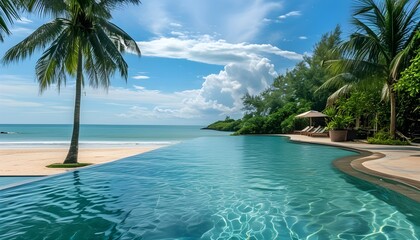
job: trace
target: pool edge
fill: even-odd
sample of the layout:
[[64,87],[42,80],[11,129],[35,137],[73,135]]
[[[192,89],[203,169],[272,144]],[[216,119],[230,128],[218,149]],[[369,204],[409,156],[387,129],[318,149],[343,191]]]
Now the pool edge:
[[359,153],[355,156],[347,156],[336,159],[332,162],[335,168],[348,175],[356,178],[393,191],[398,193],[416,202],[420,203],[420,194],[418,193],[420,190],[420,182],[415,180],[405,178],[372,170],[362,165],[362,163],[372,160],[376,160],[384,157],[386,155],[382,153],[376,153],[346,146],[341,146],[333,144],[317,142],[310,142],[302,140],[297,140],[293,139],[289,136],[281,135],[275,135],[278,136],[285,137],[290,141],[297,143],[313,144],[320,145],[330,146]]

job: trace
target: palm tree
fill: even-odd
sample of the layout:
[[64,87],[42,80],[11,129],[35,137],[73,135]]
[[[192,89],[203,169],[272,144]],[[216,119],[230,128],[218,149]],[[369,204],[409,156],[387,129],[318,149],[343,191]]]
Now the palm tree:
[[64,163],[77,163],[78,157],[81,94],[82,88],[85,84],[85,78],[89,79],[89,84],[93,87],[101,86],[107,89],[110,84],[110,77],[118,70],[121,76],[126,80],[128,76],[128,67],[121,54],[125,49],[140,55],[140,51],[135,41],[125,32],[117,26],[108,21],[111,17],[111,10],[125,3],[141,3],[137,0],[56,0],[30,0],[29,10],[34,9],[41,13],[54,15],[55,19],[41,26],[25,39],[7,51],[3,59],[5,63],[21,60],[31,55],[38,49],[45,49],[36,64],[36,75],[41,92],[55,83],[59,89],[65,83],[68,75],[76,78],[76,89],[73,131],[69,151]]
[[330,62],[332,68],[341,73],[325,84],[339,83],[340,89],[331,96],[335,97],[341,93],[347,92],[355,86],[362,84],[366,81],[379,80],[385,83],[383,95],[389,98],[391,111],[390,118],[390,132],[391,136],[395,136],[396,126],[396,93],[393,85],[399,81],[401,71],[407,67],[414,53],[415,47],[415,35],[420,26],[419,19],[419,11],[420,1],[416,0],[357,0],[357,4],[352,18],[352,24],[356,30],[351,36],[349,40],[341,44],[338,50],[342,52],[343,59]]
[[13,20],[18,19],[19,19],[18,10],[19,5],[20,7],[20,3],[19,1],[1,0],[0,1],[0,41],[4,41],[4,36],[3,34],[9,35],[11,33],[7,25],[7,22],[12,23],[13,23]]

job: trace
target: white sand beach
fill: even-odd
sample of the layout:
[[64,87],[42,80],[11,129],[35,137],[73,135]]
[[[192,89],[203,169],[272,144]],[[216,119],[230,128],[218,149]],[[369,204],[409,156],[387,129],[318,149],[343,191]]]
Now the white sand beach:
[[[0,161],[1,165],[0,172],[0,176],[39,176],[56,174],[68,171],[70,170],[68,169],[47,168],[46,166],[54,163],[62,163],[64,160],[68,150],[67,148],[15,148],[13,149],[0,149]],[[79,149],[79,163],[85,163],[100,164],[110,162],[156,149],[163,146],[161,145],[157,146],[129,147],[121,148],[83,148]]]

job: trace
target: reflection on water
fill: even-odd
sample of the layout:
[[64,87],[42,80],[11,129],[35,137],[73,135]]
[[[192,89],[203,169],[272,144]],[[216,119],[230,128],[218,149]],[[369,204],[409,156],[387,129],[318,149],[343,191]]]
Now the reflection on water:
[[[331,162],[335,158],[350,155],[354,153],[329,147],[289,143],[286,139],[275,137],[213,137],[202,138],[115,162],[74,172],[0,192],[0,239],[248,239],[364,239],[416,239],[420,232],[420,226],[414,221],[418,216],[410,216],[410,212],[401,213],[396,206],[389,205],[374,196],[378,191],[371,186],[356,187],[341,174],[332,169]],[[405,204],[411,204],[410,209],[419,209],[419,205],[407,200]]]

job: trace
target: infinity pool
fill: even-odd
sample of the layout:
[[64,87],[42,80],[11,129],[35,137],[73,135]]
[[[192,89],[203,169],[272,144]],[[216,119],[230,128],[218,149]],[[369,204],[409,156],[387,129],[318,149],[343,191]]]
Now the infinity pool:
[[[333,168],[331,162],[337,158],[357,154],[352,152],[331,147],[292,143],[282,137],[214,137],[200,138],[115,162],[85,169],[0,191],[0,239],[297,239],[418,239],[420,233],[419,204],[387,191],[350,179]],[[390,205],[380,199],[401,199]]]

